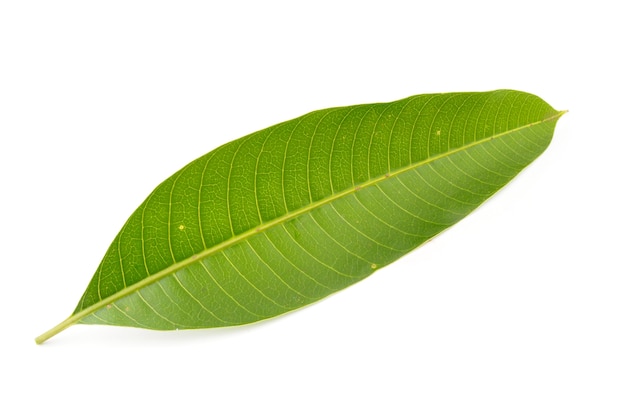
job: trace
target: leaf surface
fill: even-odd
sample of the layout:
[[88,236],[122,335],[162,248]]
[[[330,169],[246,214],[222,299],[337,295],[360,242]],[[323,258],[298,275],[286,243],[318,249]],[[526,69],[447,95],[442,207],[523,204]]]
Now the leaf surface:
[[542,153],[550,143],[557,120],[562,114],[537,97],[520,91],[502,90],[484,93],[457,93],[420,95],[393,102],[350,106],[316,111],[232,141],[195,160],[159,185],[130,217],[109,248],[71,317],[37,339],[40,343],[74,323],[121,325],[163,330],[235,326],[269,318],[307,305],[357,282],[409,252],[469,214]]

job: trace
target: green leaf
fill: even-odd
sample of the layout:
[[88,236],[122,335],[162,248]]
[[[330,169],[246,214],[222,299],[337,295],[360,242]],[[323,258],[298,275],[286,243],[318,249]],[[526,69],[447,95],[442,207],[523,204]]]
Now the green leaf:
[[547,148],[560,113],[536,96],[517,91],[501,90],[492,92],[420,95],[393,102],[351,106],[316,111],[225,144],[189,164],[159,185],[128,220],[111,245],[71,317],[36,339],[39,344],[74,323],[121,325],[163,330],[235,326],[266,319],[305,306],[359,281],[406,254],[467,215],[507,183]]

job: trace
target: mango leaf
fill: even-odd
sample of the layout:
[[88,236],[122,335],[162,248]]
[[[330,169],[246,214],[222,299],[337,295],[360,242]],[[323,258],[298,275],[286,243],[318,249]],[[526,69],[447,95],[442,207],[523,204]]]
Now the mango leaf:
[[536,96],[519,91],[501,90],[483,93],[459,93],[420,95],[389,103],[368,104],[320,110],[268,128],[223,145],[186,166],[158,186],[126,222],[108,250],[71,317],[36,339],[39,344],[74,323],[120,325],[162,330],[203,328],[241,325],[280,315],[318,300],[355,283],[402,256],[460,220],[499,190],[548,147],[558,118],[563,115]]

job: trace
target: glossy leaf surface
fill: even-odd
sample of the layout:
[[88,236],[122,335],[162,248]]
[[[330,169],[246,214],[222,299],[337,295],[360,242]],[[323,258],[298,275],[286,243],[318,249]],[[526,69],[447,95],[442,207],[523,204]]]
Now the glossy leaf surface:
[[394,102],[351,106],[317,111],[271,127],[226,144],[187,165],[157,187],[128,220],[111,245],[71,317],[36,340],[43,341],[73,323],[106,324],[165,330],[241,325],[276,316],[308,304],[355,283],[402,256],[463,218],[502,187],[547,148],[560,114],[538,97],[518,91],[501,90],[484,93],[457,93],[414,96]]

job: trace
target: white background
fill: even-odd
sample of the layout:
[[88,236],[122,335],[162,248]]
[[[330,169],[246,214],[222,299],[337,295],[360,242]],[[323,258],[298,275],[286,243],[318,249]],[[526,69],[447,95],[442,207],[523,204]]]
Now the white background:
[[[125,1],[2,1],[0,8],[0,167],[1,415],[50,415],[379,416],[626,416],[626,315],[624,127],[624,16],[614,2],[358,1],[275,2]],[[499,88],[519,89],[539,95],[556,108],[570,110],[558,123],[552,145],[530,168],[476,212],[428,244],[358,284],[315,305],[262,324],[235,329],[165,333],[99,326],[74,326],[39,347],[32,339],[70,315],[107,247],[126,219],[155,186],[188,162],[230,140],[318,108],[393,100],[420,93],[491,90]]]

